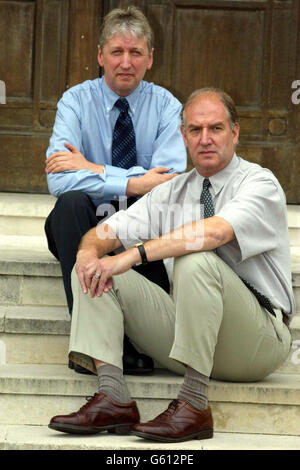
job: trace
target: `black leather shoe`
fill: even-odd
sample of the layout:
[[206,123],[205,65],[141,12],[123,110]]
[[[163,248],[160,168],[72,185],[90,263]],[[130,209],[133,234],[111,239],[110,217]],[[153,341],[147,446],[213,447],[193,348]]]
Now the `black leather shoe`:
[[149,374],[153,372],[154,368],[154,364],[152,359],[144,354],[139,353],[129,341],[128,337],[124,335],[124,340],[123,363],[123,368],[124,374],[133,375],[140,375]]
[[87,369],[83,367],[78,364],[74,363],[73,361],[69,360],[68,366],[69,368],[74,370],[77,373],[88,375],[94,375],[94,373]]

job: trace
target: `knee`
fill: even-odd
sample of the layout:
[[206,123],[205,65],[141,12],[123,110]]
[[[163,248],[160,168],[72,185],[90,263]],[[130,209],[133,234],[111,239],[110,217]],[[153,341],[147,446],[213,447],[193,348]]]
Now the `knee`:
[[200,252],[192,253],[176,258],[174,264],[174,272],[173,270],[174,279],[179,278],[182,280],[186,279],[188,283],[194,275],[199,276],[203,271],[207,273],[215,270],[218,262],[220,259],[214,252],[210,251],[206,251],[204,252]]
[[202,252],[198,252],[192,253],[182,256],[175,258],[174,269],[186,270],[191,271],[189,270],[197,269],[199,266],[215,264],[216,260],[220,258],[212,251],[204,251]]

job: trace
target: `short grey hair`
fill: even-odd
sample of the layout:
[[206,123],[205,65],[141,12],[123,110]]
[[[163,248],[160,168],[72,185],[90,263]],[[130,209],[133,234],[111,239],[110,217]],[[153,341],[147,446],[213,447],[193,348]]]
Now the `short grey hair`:
[[135,38],[146,38],[149,53],[151,52],[154,44],[154,36],[153,31],[146,17],[138,7],[130,6],[126,9],[117,8],[108,13],[104,18],[100,30],[99,44],[102,50],[109,39],[116,34],[127,34],[130,32]]
[[235,104],[233,100],[227,93],[222,90],[218,88],[210,87],[205,87],[200,89],[195,90],[188,98],[182,109],[181,113],[182,125],[185,129],[186,121],[186,110],[189,105],[198,97],[202,95],[209,94],[213,94],[217,95],[222,103],[224,104],[230,125],[232,130],[238,122],[238,116]]

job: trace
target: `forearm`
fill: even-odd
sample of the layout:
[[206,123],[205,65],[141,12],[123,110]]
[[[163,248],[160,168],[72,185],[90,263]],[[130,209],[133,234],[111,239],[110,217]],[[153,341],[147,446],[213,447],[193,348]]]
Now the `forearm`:
[[141,185],[141,181],[140,183],[139,178],[134,177],[129,179],[127,184],[126,191],[126,195],[129,197],[133,196],[134,197],[138,196],[142,194]]
[[121,243],[119,239],[113,230],[109,225],[105,224],[101,224],[96,227],[88,231],[83,237],[81,241],[79,246],[78,253],[83,252],[89,252],[90,254],[100,258],[109,253],[121,247]]
[[213,250],[227,243],[235,238],[234,232],[231,226],[225,220],[218,217],[211,217],[211,218],[190,223],[175,230],[156,239],[147,241],[144,245],[147,257],[149,262],[157,260],[181,256],[195,252],[208,251]]

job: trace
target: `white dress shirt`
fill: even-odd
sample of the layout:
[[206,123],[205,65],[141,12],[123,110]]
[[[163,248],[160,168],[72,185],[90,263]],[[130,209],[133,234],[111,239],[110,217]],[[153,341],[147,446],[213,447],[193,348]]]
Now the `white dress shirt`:
[[[295,307],[291,279],[290,247],[287,218],[287,212],[285,195],[277,179],[271,171],[234,155],[230,163],[223,170],[209,178],[211,183],[210,189],[214,205],[215,215],[224,219],[233,227],[236,239],[217,249],[217,254],[241,277],[249,282],[261,293],[268,297],[275,308],[279,308],[289,315],[293,315]],[[200,197],[204,178],[194,169],[189,172],[179,176],[155,188],[127,210],[116,213],[106,221],[113,229],[126,249],[141,241],[157,238],[177,228],[200,218]]]

